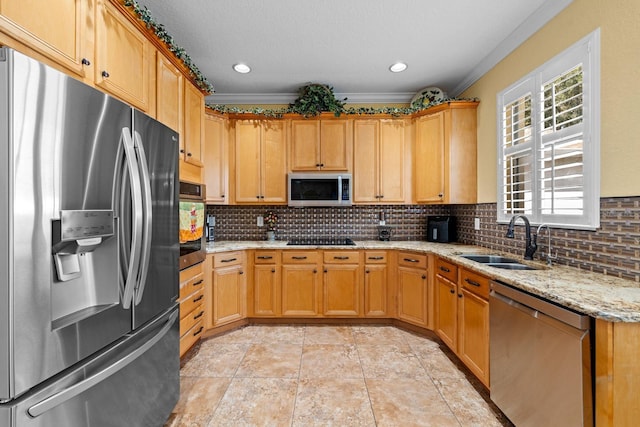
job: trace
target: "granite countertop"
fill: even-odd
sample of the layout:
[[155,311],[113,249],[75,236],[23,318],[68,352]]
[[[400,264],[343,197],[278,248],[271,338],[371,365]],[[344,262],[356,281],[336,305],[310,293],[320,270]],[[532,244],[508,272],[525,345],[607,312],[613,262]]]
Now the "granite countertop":
[[559,265],[548,266],[540,262],[523,261],[512,254],[502,254],[539,268],[539,270],[503,270],[468,260],[458,255],[467,253],[492,254],[499,253],[483,247],[468,245],[433,243],[418,241],[355,241],[356,246],[287,246],[286,241],[222,241],[208,243],[206,247],[207,253],[213,253],[237,250],[260,249],[286,249],[293,250],[316,249],[372,249],[407,250],[431,253],[454,262],[459,265],[510,285],[590,316],[612,322],[640,322],[640,284],[633,281],[585,271],[570,267]]

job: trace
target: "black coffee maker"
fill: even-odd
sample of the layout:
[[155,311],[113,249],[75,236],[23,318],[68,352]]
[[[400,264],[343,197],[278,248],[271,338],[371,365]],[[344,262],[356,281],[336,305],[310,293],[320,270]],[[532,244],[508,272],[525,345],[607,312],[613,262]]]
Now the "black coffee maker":
[[215,239],[215,216],[209,214],[206,216],[205,233],[205,238],[207,242],[213,242]]

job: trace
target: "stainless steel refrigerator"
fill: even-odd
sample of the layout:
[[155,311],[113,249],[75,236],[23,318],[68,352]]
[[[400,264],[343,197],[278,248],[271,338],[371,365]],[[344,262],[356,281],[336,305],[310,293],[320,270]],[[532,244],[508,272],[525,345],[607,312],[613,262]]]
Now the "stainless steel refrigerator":
[[178,255],[178,136],[174,131],[117,100],[9,48],[0,48],[0,426],[159,426],[168,418],[179,396]]

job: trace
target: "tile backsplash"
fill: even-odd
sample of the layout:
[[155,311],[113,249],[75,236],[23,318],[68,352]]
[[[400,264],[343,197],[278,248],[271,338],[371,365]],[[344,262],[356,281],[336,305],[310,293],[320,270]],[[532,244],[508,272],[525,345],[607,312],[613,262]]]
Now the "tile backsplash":
[[[257,227],[257,217],[265,215],[269,209],[278,215],[276,234],[278,240],[309,236],[336,237],[350,237],[355,240],[374,240],[378,238],[379,213],[384,212],[386,222],[391,228],[393,240],[426,240],[426,217],[432,215],[455,215],[457,220],[458,242],[476,245],[521,256],[524,251],[524,227],[516,227],[515,239],[505,238],[507,225],[496,223],[496,203],[442,206],[408,205],[400,206],[392,205],[359,206],[332,208],[292,208],[285,206],[225,206],[209,205],[206,212],[216,216],[215,240],[265,240],[267,227]],[[551,244],[553,253],[558,255],[554,262],[582,269],[616,276],[640,282],[640,197],[601,198],[601,227],[595,231],[560,229],[551,229]],[[535,259],[545,259],[547,251],[547,229],[541,231]],[[480,218],[480,230],[474,230],[474,218]]]

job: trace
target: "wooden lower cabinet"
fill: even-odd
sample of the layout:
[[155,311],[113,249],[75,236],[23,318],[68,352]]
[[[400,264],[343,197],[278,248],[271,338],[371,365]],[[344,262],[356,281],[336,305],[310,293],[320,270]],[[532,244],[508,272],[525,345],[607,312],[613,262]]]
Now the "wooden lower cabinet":
[[365,251],[364,280],[364,317],[386,317],[389,315],[388,306],[388,277],[387,255],[386,251]]
[[251,315],[257,317],[277,317],[281,315],[281,266],[279,262],[279,251],[256,251],[254,257],[253,296],[253,301],[248,302],[253,305]]
[[423,327],[427,325],[428,319],[427,303],[428,293],[427,255],[407,252],[400,252],[398,255],[398,269],[397,273],[398,299],[397,315],[400,319]]
[[362,301],[363,297],[362,288],[362,270],[360,267],[360,253],[357,251],[327,251],[324,253],[323,282],[323,309],[322,314],[326,316],[353,317],[361,316],[362,311]]
[[306,265],[282,265],[282,315],[285,317],[316,317],[320,315],[320,301],[321,297],[320,286],[320,277],[318,265],[308,264]]
[[180,272],[180,289],[179,294],[180,308],[180,357],[199,340],[204,329],[204,315],[205,311],[204,304],[204,275],[203,264],[198,264]]
[[232,252],[217,254],[214,255],[212,278],[212,320],[213,326],[218,326],[246,318],[246,294],[245,255],[243,251]]
[[489,304],[488,300],[489,284],[489,279],[437,257],[435,263],[436,315],[435,332],[448,347],[452,349],[465,364],[480,380],[484,385],[489,386]]

